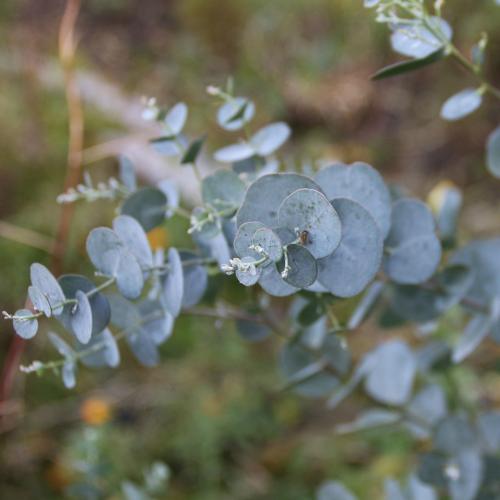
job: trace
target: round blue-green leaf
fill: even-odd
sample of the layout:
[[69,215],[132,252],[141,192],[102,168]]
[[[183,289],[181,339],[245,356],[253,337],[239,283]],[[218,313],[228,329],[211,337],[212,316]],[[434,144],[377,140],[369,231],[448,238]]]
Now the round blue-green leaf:
[[365,380],[365,388],[369,395],[381,403],[392,405],[401,405],[406,403],[410,398],[417,369],[417,365],[415,356],[406,343],[398,340],[392,340],[384,343],[372,353],[373,359],[372,366]]
[[76,364],[72,361],[67,360],[64,364],[61,371],[61,374],[64,386],[68,389],[73,389],[76,385]]
[[487,141],[486,150],[486,155],[487,167],[491,174],[496,177],[500,179],[500,127],[498,127],[490,134]]
[[231,163],[241,161],[247,159],[251,157],[255,154],[254,148],[248,143],[244,142],[239,143],[230,145],[217,150],[214,154],[215,160],[225,163]]
[[86,366],[95,368],[107,366],[112,367],[118,366],[120,362],[120,354],[117,343],[113,335],[109,329],[105,328],[102,332],[92,336],[90,340],[86,345],[80,344],[78,350],[79,352],[84,351],[88,351],[88,353],[80,357],[81,362]]
[[296,233],[299,237],[303,246],[316,258],[321,258],[331,254],[339,245],[342,231],[339,216],[328,200],[322,193],[312,189],[303,188],[292,193],[281,203],[278,213],[278,225]]
[[[394,31],[391,37],[391,42],[393,50],[403,55],[415,58],[423,58],[443,47],[444,42],[426,28],[420,25],[410,26],[405,24],[394,26]],[[452,34],[452,30],[449,24],[441,18],[435,17],[428,19],[435,30],[439,30],[445,39],[451,40]]]
[[154,343],[158,345],[161,344],[171,336],[174,324],[174,317],[167,311],[166,311],[158,301],[146,299],[138,305],[142,318],[142,329],[153,339]]
[[186,141],[181,141],[181,136],[177,137],[177,138],[170,135],[166,136],[157,138],[150,141],[150,143],[153,148],[157,153],[165,156],[170,157],[180,156],[183,152],[184,142]]
[[169,179],[165,179],[157,183],[157,187],[165,194],[167,201],[166,217],[169,218],[173,216],[175,212],[179,205],[179,193],[177,187]]
[[184,279],[182,262],[178,251],[174,248],[169,248],[167,259],[168,268],[163,287],[162,299],[166,309],[175,317],[177,317],[181,310],[184,291]]
[[268,125],[262,128],[253,135],[250,140],[250,143],[253,147],[256,153],[261,156],[266,156],[271,154],[281,147],[288,139],[291,133],[290,127],[285,122],[277,122]]
[[52,311],[47,297],[41,290],[34,286],[30,286],[28,289],[28,295],[33,305],[36,310],[42,312],[46,317],[50,317],[52,315]]
[[441,257],[441,245],[435,233],[435,222],[429,209],[424,203],[413,199],[405,198],[397,201],[393,206],[391,230],[386,240],[386,254],[384,262],[384,270],[391,279],[400,284],[418,284],[424,282],[432,276],[438,267]]
[[132,161],[126,156],[120,154],[119,161],[119,178],[121,182],[130,192],[134,192],[137,188],[137,182],[136,178],[134,165]]
[[131,299],[135,299],[139,297],[142,291],[144,284],[144,276],[140,265],[134,255],[127,250],[122,250],[119,257],[118,266],[115,274],[117,287],[124,297]]
[[441,109],[441,117],[446,120],[451,121],[458,120],[472,113],[480,107],[482,102],[482,96],[477,89],[472,88],[468,88],[452,96],[447,100],[446,100]]
[[322,168],[315,176],[315,180],[320,186],[327,198],[331,201],[337,198],[347,198],[357,202],[368,211],[380,228],[383,239],[387,236],[391,223],[391,213],[392,209],[390,193],[381,175],[372,167],[365,163],[357,162],[350,165],[338,163]]
[[[93,293],[89,298],[92,314],[92,334],[93,336],[102,331],[109,323],[111,315],[110,305],[106,296],[100,292]],[[59,283],[64,293],[68,299],[74,299],[78,290],[87,293],[96,288],[94,283],[84,276],[67,274],[59,277]],[[71,331],[71,314],[72,304],[66,304],[62,313],[58,318],[59,320],[67,330]]]
[[127,215],[120,215],[113,220],[113,228],[115,232],[124,243],[126,248],[128,249],[137,260],[142,268],[150,268],[153,264],[153,258],[151,249],[145,232],[137,220]]
[[235,172],[227,170],[219,170],[213,174],[204,178],[202,182],[202,195],[204,203],[210,205],[219,211],[229,210],[232,209],[236,210],[241,204],[245,195],[246,187],[239,177]]
[[458,415],[451,415],[440,421],[435,430],[433,438],[433,442],[436,449],[450,455],[458,454],[462,451],[472,448],[476,445],[477,438],[472,427],[464,416]]
[[281,204],[285,198],[295,191],[302,188],[314,189],[321,192],[321,190],[317,184],[307,177],[293,173],[284,173],[280,174],[272,174],[261,177],[251,184],[246,193],[244,201],[237,214],[237,226],[241,226],[244,222],[257,221],[272,229],[278,226],[278,211]]
[[146,187],[138,190],[128,197],[124,202],[121,208],[121,213],[135,218],[141,225],[146,232],[162,224],[165,219],[165,214],[168,208],[168,201],[164,192],[159,189],[151,187]]
[[356,497],[343,485],[337,481],[327,481],[318,488],[316,495],[316,500],[356,500]]
[[265,228],[263,223],[255,221],[250,221],[242,224],[237,230],[233,245],[235,253],[240,257],[251,256],[257,259],[261,256],[250,248],[253,244],[253,238],[257,230]]
[[259,228],[254,234],[252,240],[252,245],[257,246],[262,248],[268,258],[274,262],[278,262],[282,258],[283,254],[283,250],[282,243],[278,235],[272,230],[268,228]]
[[36,334],[38,329],[38,319],[31,317],[33,316],[33,312],[27,309],[22,309],[15,312],[15,316],[19,317],[21,319],[13,319],[13,325],[14,329],[17,334],[24,339],[29,339],[33,338]]
[[182,301],[182,307],[186,309],[198,304],[203,297],[207,288],[208,282],[208,276],[206,268],[202,265],[189,262],[198,260],[200,256],[191,252],[185,251],[181,251],[179,252],[183,265],[184,287],[184,293]]
[[137,360],[144,366],[156,366],[159,362],[159,355],[158,348],[151,336],[142,328],[140,329],[136,329],[130,332],[126,337],[126,341]]
[[42,292],[46,297],[52,309],[52,313],[56,316],[61,315],[63,308],[63,303],[65,299],[64,293],[56,279],[46,267],[38,263],[33,263],[30,268],[30,272],[31,284]]
[[187,105],[183,102],[179,102],[171,108],[164,118],[164,121],[167,133],[170,135],[177,136],[181,132],[184,127],[185,123],[187,119],[188,111]]
[[203,254],[204,255],[213,259],[221,266],[227,263],[231,257],[231,252],[225,236],[222,232],[220,232],[214,236],[209,238],[205,238],[195,233],[193,235],[196,242]]
[[283,275],[285,268],[285,257],[278,264],[278,269],[285,281],[294,287],[299,288],[305,288],[311,285],[315,282],[318,275],[318,270],[316,261],[312,254],[307,249],[300,245],[294,244],[289,244],[284,252],[288,257],[288,262],[289,270]]
[[97,270],[108,276],[114,276],[118,267],[121,254],[124,249],[124,244],[114,231],[105,227],[99,227],[90,231],[86,241],[86,247],[90,260]]
[[217,122],[223,129],[231,131],[240,129],[244,124],[248,122],[254,117],[255,107],[253,102],[243,97],[236,97],[226,102],[218,109],[217,116]]
[[73,349],[59,336],[53,332],[49,332],[48,335],[49,340],[61,356],[68,360],[73,359],[74,355]]
[[[238,269],[236,270],[235,275],[239,282],[245,286],[252,286],[257,283],[259,279],[262,272],[262,267],[254,267],[256,268],[251,270],[245,271]],[[250,263],[254,262],[254,258],[246,256],[240,260],[244,263]]]
[[86,294],[80,290],[76,290],[75,297],[77,303],[73,305],[72,309],[71,320],[70,318],[72,332],[74,333],[78,341],[83,344],[87,344],[91,338],[92,332],[92,312],[89,300]]
[[318,261],[318,281],[333,294],[342,297],[350,297],[358,294],[373,280],[381,265],[383,250],[383,242],[379,228],[368,212],[358,203],[350,199],[343,199],[339,198],[334,200],[332,204],[339,216],[342,226],[342,237],[338,248],[330,255]]
[[293,286],[286,282],[283,279],[275,264],[273,263],[263,269],[259,281],[259,285],[270,295],[280,297],[288,296],[298,291],[298,288]]
[[142,324],[142,316],[137,305],[118,294],[112,294],[107,297],[108,299],[111,311],[111,323],[121,329],[130,332],[138,330]]

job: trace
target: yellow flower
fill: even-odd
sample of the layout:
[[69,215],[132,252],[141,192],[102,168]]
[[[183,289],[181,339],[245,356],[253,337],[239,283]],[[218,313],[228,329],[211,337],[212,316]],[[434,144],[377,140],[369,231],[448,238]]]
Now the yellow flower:
[[111,409],[110,405],[106,400],[98,398],[90,398],[85,400],[82,404],[80,408],[80,413],[82,420],[86,423],[90,425],[101,425],[109,421],[111,417]]

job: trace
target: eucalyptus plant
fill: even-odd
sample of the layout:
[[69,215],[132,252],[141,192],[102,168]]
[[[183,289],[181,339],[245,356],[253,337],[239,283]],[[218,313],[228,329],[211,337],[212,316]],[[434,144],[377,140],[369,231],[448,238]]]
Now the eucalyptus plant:
[[[215,119],[220,127],[238,137],[212,154],[219,168],[203,177],[198,164],[205,145],[205,136],[190,136],[186,129],[189,108],[182,102],[167,110],[148,99],[142,117],[158,122],[164,133],[150,142],[152,149],[194,169],[200,184],[201,204],[193,208],[183,207],[176,185],[168,178],[153,186],[139,186],[132,161],[121,156],[117,178],[95,186],[87,175],[84,183],[58,197],[60,203],[106,199],[116,204],[118,213],[109,227],[93,228],[86,241],[86,251],[96,273],[91,278],[73,274],[56,277],[39,262],[30,266],[29,307],[4,316],[12,321],[16,334],[25,339],[35,338],[42,318],[54,318],[64,334],[47,333],[59,357],[46,362],[36,360],[20,369],[28,373],[58,372],[67,388],[75,387],[80,367],[115,367],[120,364],[119,340],[123,341],[142,365],[153,366],[159,362],[159,346],[170,339],[177,317],[202,303],[211,278],[220,273],[246,287],[256,287],[250,307],[218,301],[215,313],[235,321],[239,333],[252,343],[276,333],[283,341],[278,363],[286,387],[306,397],[323,398],[332,410],[355,390],[364,392],[372,404],[354,420],[338,427],[341,434],[379,426],[403,428],[417,440],[428,442],[427,451],[419,455],[415,469],[403,486],[389,477],[385,486],[387,499],[434,500],[442,493],[455,500],[496,499],[500,494],[500,412],[485,405],[471,408],[449,395],[446,375],[453,366],[466,360],[483,342],[500,342],[500,237],[457,244],[457,218],[462,202],[459,191],[448,189],[433,214],[427,204],[387,184],[377,170],[367,163],[324,163],[298,171],[286,171],[277,153],[292,135],[288,125],[280,121],[252,131],[255,103],[228,88],[208,87],[208,93],[219,103]],[[364,2],[377,10],[377,20],[390,24],[394,49],[413,58],[413,68],[446,55],[458,56],[451,44],[451,28],[440,17],[441,2],[437,2],[431,15],[420,0],[373,0]],[[375,317],[383,327],[414,323],[418,333],[411,342],[397,337],[378,340],[375,347],[354,360],[349,347],[351,333]],[[154,250],[146,234],[175,216],[188,220],[192,246],[188,249]],[[443,116],[456,118],[473,109],[483,94],[497,91],[484,82],[480,89],[445,103]],[[337,481],[329,481],[318,488],[317,499],[352,499],[356,497]],[[452,337],[442,335],[440,324],[458,321],[464,331]],[[497,130],[489,147],[490,168],[500,162]],[[337,307],[349,308],[347,320],[338,320]],[[279,300],[287,315],[277,317],[273,306]],[[384,74],[396,74],[394,67]]]

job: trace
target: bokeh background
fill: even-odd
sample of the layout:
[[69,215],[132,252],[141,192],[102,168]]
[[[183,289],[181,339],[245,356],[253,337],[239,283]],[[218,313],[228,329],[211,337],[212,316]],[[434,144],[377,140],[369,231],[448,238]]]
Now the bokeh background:
[[[256,123],[283,119],[293,127],[293,140],[284,153],[288,164],[296,167],[326,158],[370,162],[393,182],[404,184],[409,193],[424,197],[439,180],[447,179],[463,189],[465,202],[460,231],[461,238],[493,234],[499,226],[498,182],[484,174],[484,141],[500,119],[498,104],[490,101],[472,116],[453,125],[439,120],[439,109],[445,98],[473,82],[449,61],[410,75],[383,82],[370,82],[370,74],[398,58],[390,50],[386,28],[377,25],[358,0],[83,0],[76,28],[77,45],[75,65],[84,105],[84,164],[96,180],[116,174],[116,153],[127,151],[136,158],[144,182],[173,174],[190,200],[192,177],[147,151],[148,130],[140,118],[140,96],[154,96],[165,106],[183,100],[190,104],[189,130],[195,135],[207,130],[212,149],[232,139],[214,124],[215,104],[205,91],[208,84],[224,85],[228,76],[234,77],[237,93],[253,98],[258,108]],[[415,445],[404,433],[379,431],[339,437],[334,430],[337,423],[349,420],[366,401],[355,398],[332,413],[319,401],[310,401],[280,389],[282,383],[275,362],[280,343],[276,338],[252,345],[241,339],[230,324],[187,316],[177,323],[173,338],[162,347],[162,364],[155,369],[144,369],[124,352],[119,370],[80,371],[77,390],[67,392],[55,374],[42,377],[17,375],[9,403],[1,406],[0,447],[0,499],[93,498],[89,478],[110,498],[120,498],[120,484],[125,480],[140,482],[142,471],[158,460],[168,465],[172,475],[165,499],[310,499],[323,479],[339,478],[363,499],[380,499],[383,477],[403,475],[412,463]],[[68,114],[58,50],[58,30],[65,4],[62,0],[3,0],[0,4],[0,308],[12,311],[24,302],[30,262],[50,263],[50,250],[61,208],[54,202],[64,185],[68,145]],[[448,0],[445,15],[455,28],[455,41],[466,53],[484,30],[490,34],[486,71],[491,80],[500,83],[500,8],[491,0]],[[89,228],[110,222],[114,208],[107,202],[77,206],[62,267],[71,272],[89,272],[83,245]],[[349,339],[358,353],[385,335],[372,322]],[[43,333],[24,350],[23,361],[55,357]],[[186,244],[182,222],[173,219],[158,236],[161,244]],[[0,362],[3,366],[13,334],[8,322],[1,323]],[[468,395],[478,390],[478,380],[464,367],[456,372]],[[481,388],[500,401],[500,367]],[[245,301],[245,292],[216,281],[211,285],[235,301]]]

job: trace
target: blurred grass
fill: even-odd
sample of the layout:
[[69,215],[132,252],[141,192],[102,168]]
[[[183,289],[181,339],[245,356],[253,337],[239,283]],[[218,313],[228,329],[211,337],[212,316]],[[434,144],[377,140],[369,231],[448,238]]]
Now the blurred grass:
[[[399,58],[388,50],[388,34],[353,0],[222,0],[210,3],[204,0],[92,0],[85,3],[78,26],[81,36],[78,54],[79,66],[107,79],[131,95],[156,95],[163,104],[182,99],[191,104],[190,129],[197,132],[212,124],[214,108],[204,91],[207,84],[223,84],[229,75],[234,75],[238,92],[256,99],[258,124],[271,119],[286,119],[294,128],[294,145],[287,150],[305,162],[327,156],[347,161],[368,160],[394,181],[403,181],[415,195],[424,195],[437,179],[449,178],[465,190],[464,234],[486,234],[499,225],[498,186],[483,174],[483,143],[488,132],[498,124],[498,108],[488,106],[460,124],[445,124],[437,118],[441,101],[467,83],[449,63],[389,82],[373,84],[368,78],[376,69]],[[76,392],[65,391],[55,376],[20,378],[15,392],[25,408],[18,426],[0,438],[0,498],[60,498],[68,479],[75,480],[70,458],[88,426],[78,416],[79,405],[89,394],[109,398],[115,414],[100,435],[100,446],[109,466],[105,484],[109,498],[117,498],[117,487],[124,478],[139,480],[140,470],[159,459],[171,466],[173,475],[169,498],[202,500],[223,499],[299,500],[312,498],[315,487],[326,478],[339,478],[363,499],[380,498],[383,476],[404,474],[411,461],[412,443],[404,433],[379,431],[352,436],[335,436],[334,424],[351,418],[360,401],[345,405],[341,412],[327,412],[320,402],[308,401],[278,390],[281,383],[274,363],[280,343],[274,340],[255,345],[242,342],[230,324],[187,316],[178,322],[173,338],[162,348],[162,365],[152,370],[141,368],[125,353],[119,371],[81,371]],[[33,68],[56,58],[56,37],[63,1],[8,0],[0,3],[0,152],[0,217],[8,222],[53,236],[60,207],[54,202],[63,185],[67,142],[66,104],[61,89],[41,87]],[[500,9],[488,0],[474,3],[450,0],[446,13],[455,26],[458,44],[467,50],[485,28],[491,35],[487,72],[493,80],[500,81]],[[0,304],[9,311],[22,304],[28,282],[28,265],[34,261],[47,262],[49,256],[38,250],[0,238]],[[110,222],[114,208],[105,202],[77,207],[65,268],[72,272],[90,272],[83,245],[89,228]],[[127,131],[87,104],[85,110],[87,147]],[[23,360],[46,359],[55,356],[42,334],[29,347]],[[171,244],[187,245],[181,220],[167,223]],[[91,167],[93,176],[104,178],[115,171],[115,161],[104,160]],[[377,339],[371,325],[352,340],[357,350]],[[225,297],[246,300],[248,291],[225,283]],[[8,323],[2,323],[1,361],[12,335]],[[210,129],[213,146],[229,141],[229,135]]]

